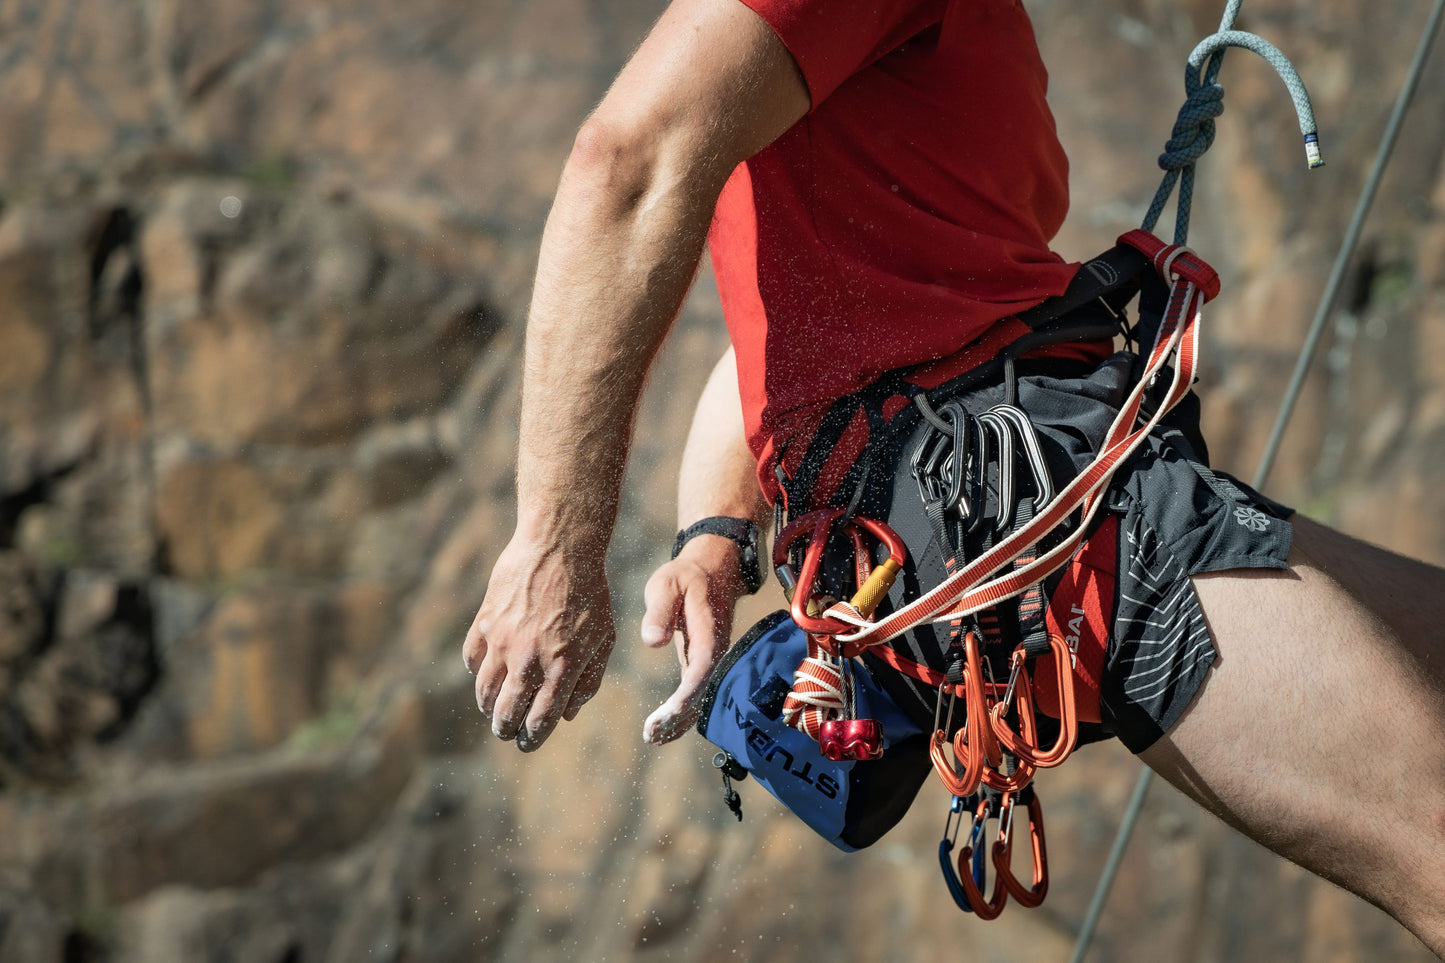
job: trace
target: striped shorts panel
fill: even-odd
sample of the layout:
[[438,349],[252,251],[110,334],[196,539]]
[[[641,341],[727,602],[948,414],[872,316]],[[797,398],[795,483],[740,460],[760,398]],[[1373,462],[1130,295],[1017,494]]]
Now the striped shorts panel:
[[[1290,510],[1263,497],[1225,473],[1212,471],[1198,425],[1199,403],[1191,393],[1117,473],[1108,490],[1108,509],[1119,517],[1117,578],[1114,614],[1100,687],[1100,723],[1081,725],[1081,742],[1116,735],[1131,751],[1140,752],[1168,731],[1192,702],[1216,657],[1212,638],[1190,580],[1191,575],[1232,569],[1285,568],[1291,540]],[[1035,376],[1020,379],[1020,404],[1036,427],[1057,486],[1083,469],[1091,460],[1128,388],[1130,359],[1118,355],[1091,372],[1074,377]],[[954,551],[938,542],[909,471],[909,458],[923,432],[921,427],[881,460],[894,466],[864,501],[865,514],[887,520],[909,547],[909,558],[886,606],[897,608],[947,578],[946,560]],[[943,627],[924,625],[891,643],[903,656],[942,670],[948,639]],[[898,703],[925,722],[931,720],[936,694],[921,684],[876,665],[872,667]],[[965,397],[970,410],[980,411],[1002,399],[1002,387],[992,386]],[[981,548],[969,545],[964,557],[974,557]]]

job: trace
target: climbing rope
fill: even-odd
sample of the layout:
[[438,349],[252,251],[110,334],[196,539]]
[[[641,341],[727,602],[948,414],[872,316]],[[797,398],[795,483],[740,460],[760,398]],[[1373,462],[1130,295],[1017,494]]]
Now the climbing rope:
[[1211,146],[1215,137],[1215,119],[1223,113],[1223,88],[1217,81],[1226,48],[1233,47],[1249,50],[1261,56],[1276,70],[1288,89],[1304,139],[1307,159],[1311,168],[1323,166],[1314,116],[1307,92],[1292,64],[1276,47],[1253,33],[1232,29],[1242,0],[1229,0],[1218,31],[1201,41],[1190,54],[1185,73],[1186,100],[1180,110],[1165,149],[1158,159],[1159,166],[1166,172],[1143,221],[1143,229],[1152,232],[1177,182],[1179,190],[1175,221],[1174,244],[1187,243],[1196,162]]
[[[1445,0],[1435,1],[1404,83],[1396,99],[1368,177],[1354,211],[1281,404],[1252,485],[1262,488],[1272,468],[1287,424],[1291,416],[1344,279],[1345,270],[1352,257],[1421,76],[1445,12]],[[1154,773],[1146,767],[1140,774],[1080,931],[1070,963],[1083,963],[1128,842],[1139,819]],[[1170,171],[1156,196],[1155,205],[1161,209],[1173,185]],[[1231,25],[1241,0],[1231,0],[1220,28],[1223,32]],[[1185,185],[1181,182],[1180,207],[1187,235],[1187,202]],[[1160,212],[1152,205],[1145,225],[1152,224]],[[1186,173],[1192,197],[1192,160]],[[1212,141],[1212,116],[1206,136]],[[1195,53],[1210,42],[1211,38],[1196,48]],[[1195,76],[1192,55],[1190,76]],[[1176,243],[1180,237],[1176,219]],[[1305,114],[1300,114],[1303,132]],[[1317,166],[1312,155],[1311,166]]]

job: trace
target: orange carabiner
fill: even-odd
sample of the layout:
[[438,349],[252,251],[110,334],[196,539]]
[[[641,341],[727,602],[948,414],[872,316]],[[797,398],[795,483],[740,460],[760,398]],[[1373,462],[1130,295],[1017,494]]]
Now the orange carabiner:
[[[969,841],[960,851],[958,856],[959,878],[966,898],[975,915],[982,920],[991,920],[998,917],[1006,904],[1010,892],[1003,883],[1001,877],[995,875],[992,895],[986,901],[976,881],[969,865],[973,856],[973,838],[971,833]],[[986,819],[989,802],[986,796],[980,803],[975,815],[976,820]],[[1004,826],[1001,818],[1000,823],[1001,834]],[[995,851],[999,844],[995,842]]]
[[[990,715],[990,703],[985,692],[982,667],[981,640],[976,631],[970,629],[964,633],[966,703],[969,721],[968,734],[970,739],[978,743],[974,750],[980,753],[987,764],[996,770],[1002,768],[1002,751],[989,723]],[[965,731],[961,730],[955,738],[955,749]]]
[[958,757],[964,760],[963,772],[959,771],[956,762],[950,760],[944,747],[949,741],[942,730],[936,730],[930,742],[930,757],[937,775],[949,793],[956,796],[968,796],[977,790],[982,776],[981,758],[967,752]]
[[[1001,790],[1022,788],[1033,776],[1033,767],[1023,763],[1012,776],[1002,775],[1003,753],[989,723],[990,706],[983,679],[980,639],[971,628],[964,636],[965,660],[962,684],[954,686],[949,696],[956,699],[961,688],[965,703],[965,721],[951,739],[954,759],[962,761],[962,775],[957,764],[949,761],[942,744],[949,741],[946,734],[947,726],[937,728],[937,709],[930,753],[934,766],[945,786],[953,795],[970,795],[981,781]],[[939,689],[940,704],[948,686]]]
[[1027,803],[1032,859],[1032,888],[1025,888],[1012,873],[1012,836],[1004,829],[1011,823],[1014,801],[1012,794],[1007,794],[1001,804],[1000,835],[991,850],[997,881],[1020,905],[1031,908],[1041,905],[1047,895],[1048,877],[1042,810],[1037,795],[1031,796]]
[[[1010,680],[1004,696],[990,707],[989,720],[994,736],[1010,752],[1019,757],[1035,758],[1038,753],[1036,720],[1033,715],[1032,685],[1026,662],[1027,658],[1022,648],[1017,648],[1011,657]],[[1020,727],[1016,733],[1006,721],[1005,717],[1011,707],[1011,702],[1017,706]]]
[[[1012,753],[1022,761],[1041,768],[1057,766],[1067,758],[1076,746],[1078,731],[1071,656],[1064,638],[1050,632],[1049,639],[1055,665],[1054,680],[1056,684],[1060,711],[1060,731],[1054,746],[1045,751],[1036,745],[1036,738],[1030,739],[1013,732],[1002,717],[1007,707],[1001,703],[993,707],[990,717],[990,729],[993,735]],[[1020,665],[1018,670],[1023,674],[1015,695],[1020,701],[1020,715],[1023,715],[1024,690],[1031,692],[1032,681],[1027,677],[1027,670]],[[1021,652],[1016,649],[1015,658],[1020,658]],[[1031,715],[1033,701],[1029,698]]]
[[[1014,773],[1006,775],[999,769],[985,769],[982,778],[983,783],[993,789],[1009,793],[1021,791],[1031,782],[1036,772],[1036,765],[1020,756]],[[1027,683],[1027,674],[1023,666],[1018,665],[1023,685],[1015,685],[1013,698],[1017,700],[1021,736],[1023,744],[1037,748],[1037,730],[1031,691]],[[1007,708],[1006,701],[999,701],[992,706],[989,713],[990,725],[997,737],[999,725],[1011,735],[1002,719],[1002,711]],[[1019,756],[1011,747],[1009,752]]]
[[[951,724],[953,703],[967,686],[939,686],[935,710],[934,731],[930,740],[930,756],[935,772],[951,796],[960,797],[972,795],[978,788],[984,766],[983,754],[974,751],[961,737],[970,724],[967,715],[958,735],[951,742],[946,733]],[[950,701],[947,719],[940,724],[945,693]],[[952,744],[954,758],[950,758],[945,746]],[[962,760],[961,771],[957,760]]]

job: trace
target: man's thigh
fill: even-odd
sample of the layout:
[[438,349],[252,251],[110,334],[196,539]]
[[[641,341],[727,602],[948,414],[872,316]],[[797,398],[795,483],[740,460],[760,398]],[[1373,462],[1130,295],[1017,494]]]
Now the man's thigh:
[[1193,579],[1219,655],[1197,699],[1168,735],[1140,755],[1144,762],[1214,813],[1277,852],[1379,904],[1418,934],[1438,954],[1445,955],[1445,679],[1445,647],[1439,630],[1445,619],[1445,572],[1354,540],[1299,518],[1288,571],[1233,571]]

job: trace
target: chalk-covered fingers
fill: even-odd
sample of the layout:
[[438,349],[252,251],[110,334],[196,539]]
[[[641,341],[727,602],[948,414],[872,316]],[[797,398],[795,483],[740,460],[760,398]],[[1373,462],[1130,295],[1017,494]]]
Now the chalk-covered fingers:
[[[656,647],[673,637],[682,673],[677,690],[644,721],[644,740],[660,745],[679,737],[696,720],[707,679],[728,645],[735,603],[745,590],[739,573],[736,545],[719,537],[700,537],[689,544],[677,559],[659,568],[649,582],[646,594],[648,609],[643,621],[643,641]],[[668,632],[659,639],[659,630]]]
[[538,748],[550,735],[565,712],[594,695],[614,639],[610,601],[600,559],[571,557],[561,550],[535,546],[515,536],[499,559],[490,579],[486,596],[463,645],[463,658],[469,669],[476,672],[475,696],[481,713],[491,719],[493,733],[505,740],[515,739],[524,752]]

